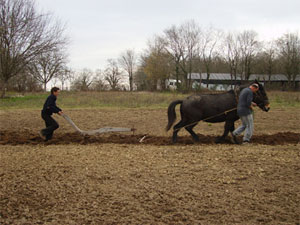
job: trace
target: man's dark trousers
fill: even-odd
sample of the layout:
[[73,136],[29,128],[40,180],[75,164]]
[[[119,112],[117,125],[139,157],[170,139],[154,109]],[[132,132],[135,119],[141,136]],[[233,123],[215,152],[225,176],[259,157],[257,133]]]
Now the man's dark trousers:
[[48,113],[43,113],[42,111],[41,115],[44,121],[45,121],[46,127],[46,128],[42,130],[42,134],[45,135],[46,139],[46,140],[50,140],[52,138],[53,134],[54,131],[59,128],[59,124],[51,117],[51,115],[46,114]]

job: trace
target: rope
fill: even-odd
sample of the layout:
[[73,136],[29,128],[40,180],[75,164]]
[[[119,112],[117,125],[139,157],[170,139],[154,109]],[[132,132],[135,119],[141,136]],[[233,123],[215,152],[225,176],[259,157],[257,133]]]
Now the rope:
[[[183,128],[188,127],[192,125],[196,124],[203,120],[204,121],[211,119],[224,114],[226,115],[229,112],[233,111],[237,109],[237,107],[236,107],[234,108],[233,108],[224,112],[218,114],[213,116],[208,117],[204,119],[199,120],[190,124],[184,126],[180,128],[174,129],[173,132],[177,131]],[[238,91],[236,88],[232,91],[234,91],[234,93],[237,105],[238,105],[238,95],[237,91]]]
[[224,112],[217,114],[213,116],[208,117],[204,119],[199,120],[195,122],[191,123],[180,128],[174,129],[174,132],[183,128],[188,127],[195,124],[199,123],[201,121],[205,121],[216,117],[224,114],[226,115],[227,113],[233,111],[237,109],[237,107],[233,108]]

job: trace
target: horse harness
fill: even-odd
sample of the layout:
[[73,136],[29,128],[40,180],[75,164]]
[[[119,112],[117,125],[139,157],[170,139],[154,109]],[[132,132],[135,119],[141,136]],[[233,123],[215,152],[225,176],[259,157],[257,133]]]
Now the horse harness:
[[[231,112],[237,109],[237,107],[234,107],[234,108],[227,110],[221,113],[217,114],[213,116],[208,117],[197,121],[184,126],[180,128],[174,129],[173,132],[176,131],[180,130],[180,129],[188,127],[192,125],[196,124],[201,121],[205,121],[216,117],[220,116],[224,114],[227,115],[227,113]],[[238,104],[238,94],[237,89],[234,89],[234,93],[236,101],[236,104]]]

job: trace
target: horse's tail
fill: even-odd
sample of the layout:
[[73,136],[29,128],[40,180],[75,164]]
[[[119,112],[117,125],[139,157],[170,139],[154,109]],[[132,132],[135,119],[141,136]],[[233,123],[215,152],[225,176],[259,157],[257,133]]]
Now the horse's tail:
[[181,100],[178,100],[174,101],[169,105],[168,110],[168,123],[166,127],[166,131],[168,131],[172,126],[176,119],[176,115],[175,108],[177,104],[182,104],[183,101]]

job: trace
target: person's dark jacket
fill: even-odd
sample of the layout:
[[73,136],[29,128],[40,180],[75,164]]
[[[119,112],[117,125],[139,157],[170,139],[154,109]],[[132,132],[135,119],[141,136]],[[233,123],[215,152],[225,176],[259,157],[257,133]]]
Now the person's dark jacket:
[[237,108],[237,112],[239,116],[246,116],[252,113],[251,105],[253,98],[253,93],[250,88],[244,88],[241,92],[239,96],[239,100]]
[[53,113],[57,113],[61,111],[63,111],[58,107],[56,105],[56,99],[57,99],[55,95],[51,94],[46,100],[43,107],[42,113],[49,114],[47,115],[52,115]]

